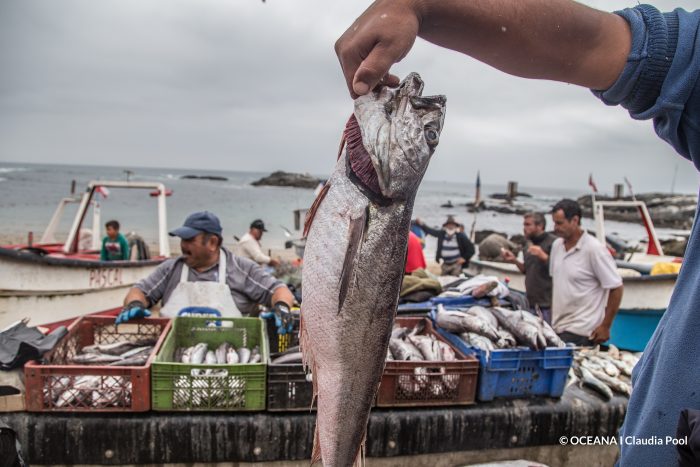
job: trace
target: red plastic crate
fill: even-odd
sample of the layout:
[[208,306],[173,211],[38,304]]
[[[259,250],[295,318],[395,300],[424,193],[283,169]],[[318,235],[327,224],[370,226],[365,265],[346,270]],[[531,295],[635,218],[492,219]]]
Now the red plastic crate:
[[466,355],[452,345],[435,331],[429,319],[420,317],[396,318],[395,324],[412,329],[421,321],[425,322],[424,334],[431,334],[439,340],[448,344],[455,351],[458,361],[387,361],[379,388],[376,405],[380,407],[402,407],[460,405],[469,405],[475,402],[479,362],[475,357]]
[[[151,363],[166,337],[172,322],[165,318],[150,318],[130,321],[116,326],[114,317],[96,316],[84,316],[76,320],[69,328],[68,334],[49,352],[44,357],[45,365],[35,361],[27,363],[24,368],[27,410],[35,412],[74,412],[78,411],[101,412],[140,412],[150,410],[151,381],[150,372]],[[67,363],[86,346],[96,344],[108,344],[126,339],[156,338],[156,344],[144,366],[127,366],[79,365]]]

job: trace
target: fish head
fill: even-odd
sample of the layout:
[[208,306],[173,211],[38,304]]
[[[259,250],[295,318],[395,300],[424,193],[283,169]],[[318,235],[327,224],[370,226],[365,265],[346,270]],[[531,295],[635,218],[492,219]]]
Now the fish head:
[[424,84],[418,73],[411,73],[401,83],[397,89],[383,87],[355,100],[355,113],[362,135],[363,143],[370,156],[372,164],[377,174],[379,186],[383,196],[390,199],[406,199],[414,195],[426,170],[431,157],[438,143],[443,126],[446,106],[446,96],[422,96]]

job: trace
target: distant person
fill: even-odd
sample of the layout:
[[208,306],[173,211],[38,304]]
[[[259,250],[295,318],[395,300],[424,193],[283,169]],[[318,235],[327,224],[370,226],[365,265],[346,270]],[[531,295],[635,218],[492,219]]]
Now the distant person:
[[621,302],[623,291],[622,279],[617,271],[615,261],[607,249],[593,237],[581,229],[581,207],[576,201],[565,199],[555,204],[552,210],[555,233],[560,237],[553,242],[550,254],[550,273],[553,285],[552,298],[552,313],[553,327],[562,340],[579,345],[591,345],[606,342],[610,337],[610,329]]
[[426,269],[426,263],[420,238],[416,234],[409,230],[409,235],[407,251],[407,258],[405,268],[405,273],[409,274],[418,269]]
[[521,272],[525,273],[525,284],[526,294],[531,310],[540,309],[546,322],[551,323],[552,281],[549,271],[549,257],[553,243],[557,237],[551,233],[545,231],[546,227],[546,219],[542,213],[532,212],[525,214],[523,218],[523,231],[526,241],[524,253],[524,261],[520,262],[514,253],[508,250],[502,252],[505,261],[515,264]]
[[107,235],[103,238],[100,256],[100,261],[110,261],[129,260],[129,247],[128,242],[124,236],[119,232],[120,228],[119,222],[115,220],[110,220],[105,225]]
[[416,218],[415,223],[428,234],[436,237],[438,241],[436,256],[436,261],[441,264],[441,275],[448,275],[459,276],[464,268],[468,267],[470,258],[472,257],[475,251],[475,247],[463,231],[460,231],[460,225],[452,215],[448,217],[441,229],[432,228],[422,223],[420,219]]
[[261,240],[264,232],[267,232],[263,221],[259,219],[255,219],[250,225],[249,231],[239,240],[237,246],[239,255],[252,260],[261,265],[267,265],[274,268],[280,264],[279,260],[264,254],[261,248],[260,240]]

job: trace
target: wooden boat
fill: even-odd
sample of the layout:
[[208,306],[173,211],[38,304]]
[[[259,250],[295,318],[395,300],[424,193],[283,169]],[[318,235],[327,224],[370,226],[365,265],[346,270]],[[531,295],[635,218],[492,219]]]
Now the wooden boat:
[[[650,216],[646,206],[643,201],[594,201],[594,220],[596,227],[596,236],[605,246],[604,207],[634,207],[638,208],[648,236],[646,252],[637,252],[629,254],[624,260],[617,260],[618,270],[623,278],[624,290],[621,306],[611,329],[611,337],[609,342],[621,348],[636,351],[643,350],[667,307],[677,279],[677,274],[669,274],[649,275],[652,264],[663,262],[680,262],[681,258],[664,255]],[[524,276],[515,265],[508,263],[485,261],[474,258],[470,262],[468,273],[472,275],[481,274],[495,276],[507,282],[511,289],[525,292]]]
[[[58,321],[113,307],[122,301],[128,289],[137,281],[146,276],[170,255],[167,227],[166,198],[168,191],[162,183],[110,181],[91,181],[82,196],[62,199],[39,242],[20,245],[5,245],[0,248],[0,328],[25,317],[30,318],[30,324],[35,325]],[[105,188],[157,190],[159,255],[152,258],[133,258],[127,261],[100,261],[101,234],[100,207],[95,195]],[[67,237],[63,242],[56,241],[55,233],[66,206],[75,203],[80,204]],[[92,238],[85,242],[83,226],[92,207]]]

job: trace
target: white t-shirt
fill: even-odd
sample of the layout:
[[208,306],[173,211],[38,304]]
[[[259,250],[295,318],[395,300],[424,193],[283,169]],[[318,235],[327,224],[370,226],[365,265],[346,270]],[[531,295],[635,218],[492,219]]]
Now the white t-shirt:
[[554,241],[550,255],[550,273],[553,285],[552,308],[552,320],[555,333],[568,332],[588,337],[604,319],[609,290],[622,286],[622,280],[617,271],[614,259],[604,246],[585,231],[575,246],[567,252],[562,237]]
[[259,242],[248,232],[242,237],[236,245],[236,254],[243,257],[250,259],[261,265],[268,264],[270,263],[271,258],[263,253]]

